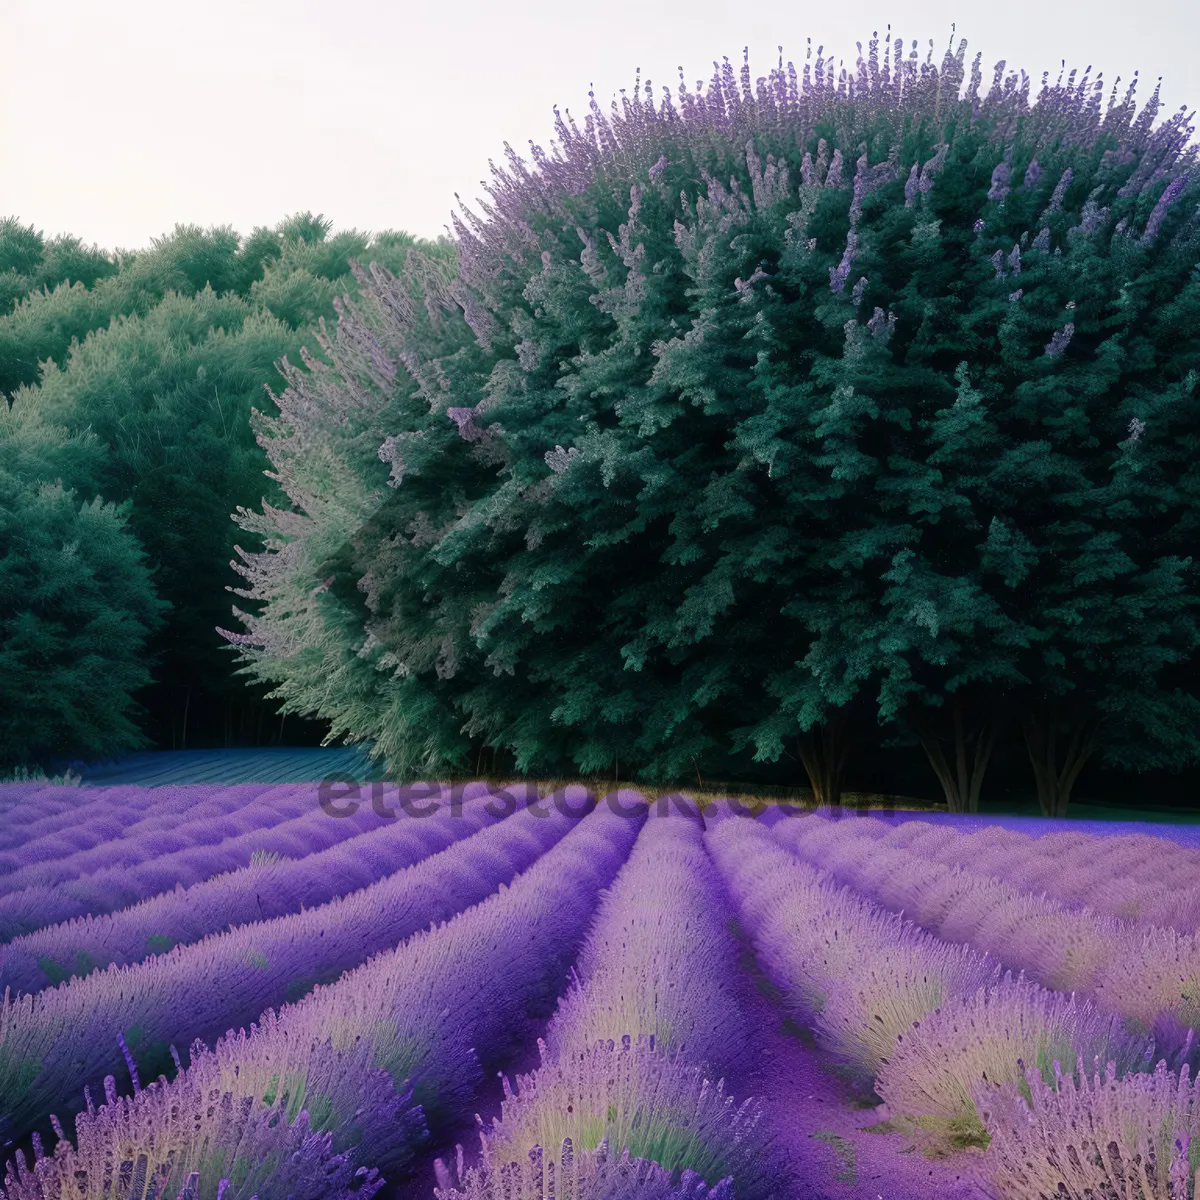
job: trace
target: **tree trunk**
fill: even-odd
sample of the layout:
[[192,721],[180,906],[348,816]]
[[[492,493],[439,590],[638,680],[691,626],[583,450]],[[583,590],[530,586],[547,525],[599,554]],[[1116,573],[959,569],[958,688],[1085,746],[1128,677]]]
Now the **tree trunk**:
[[254,746],[259,746],[263,745],[262,738],[262,727],[265,710],[265,702],[259,702],[258,718]]
[[187,689],[187,695],[185,701],[185,706],[183,716],[181,750],[186,750],[186,739],[188,716],[192,686],[189,682]]
[[981,786],[995,743],[998,730],[996,719],[984,719],[970,735],[965,730],[962,697],[956,693],[950,702],[953,719],[953,763],[948,761],[939,738],[927,721],[918,718],[917,734],[944,792],[949,813],[978,813]]
[[823,724],[797,736],[799,754],[817,805],[840,806],[844,771],[849,749],[848,724],[844,710],[837,708]]
[[[1097,747],[1098,721],[1062,718],[1054,704],[1040,706],[1022,719],[1024,738],[1034,774],[1040,808],[1043,816],[1066,818],[1072,789],[1081,771]],[[1070,738],[1061,765],[1058,760],[1059,743],[1057,737],[1060,727],[1064,727]]]

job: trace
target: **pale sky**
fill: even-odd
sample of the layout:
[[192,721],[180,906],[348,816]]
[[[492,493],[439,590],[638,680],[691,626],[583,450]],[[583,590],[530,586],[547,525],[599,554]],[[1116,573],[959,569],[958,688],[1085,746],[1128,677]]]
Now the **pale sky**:
[[477,213],[490,158],[503,165],[505,139],[529,162],[529,138],[551,152],[555,103],[583,126],[590,84],[604,113],[621,87],[631,95],[637,66],[653,83],[656,104],[667,84],[677,105],[680,65],[690,91],[727,55],[737,72],[748,44],[752,79],[767,75],[782,53],[802,70],[808,36],[852,71],[859,39],[865,47],[873,29],[918,42],[922,62],[931,39],[938,62],[951,36],[968,38],[967,62],[982,50],[985,91],[999,58],[1031,75],[1035,96],[1046,68],[1054,80],[1061,64],[1103,72],[1106,88],[1140,70],[1139,108],[1162,75],[1163,115],[1200,106],[1200,4],[1195,0],[1066,0],[888,0],[802,5],[790,0],[607,0],[602,4],[545,0],[336,0],[204,0],[0,0],[0,216],[14,215],[52,236],[66,231],[105,248],[140,248],[180,223],[232,224],[243,236],[303,208],[323,213],[337,229],[401,229],[433,239],[449,226],[455,191]]

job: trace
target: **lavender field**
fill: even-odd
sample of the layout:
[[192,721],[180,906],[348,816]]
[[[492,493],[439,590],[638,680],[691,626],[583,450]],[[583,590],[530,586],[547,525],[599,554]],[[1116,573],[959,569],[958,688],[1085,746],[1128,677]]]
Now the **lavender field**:
[[0,788],[0,1133],[4,1146],[3,1200],[385,1197],[437,1200],[684,1198],[703,1200],[1107,1197],[1194,1200],[1200,1126],[1195,1028],[1200,1024],[1200,850],[1185,831],[1042,822],[1025,831],[978,817],[740,805],[665,794],[477,783],[464,784],[4,785]]

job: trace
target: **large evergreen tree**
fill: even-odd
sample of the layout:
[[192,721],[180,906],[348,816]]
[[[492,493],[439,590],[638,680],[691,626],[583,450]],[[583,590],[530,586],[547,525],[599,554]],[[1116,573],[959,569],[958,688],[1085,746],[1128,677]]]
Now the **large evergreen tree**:
[[[836,800],[853,733],[876,721],[915,730],[954,807],[974,807],[999,723],[1018,716],[1045,809],[1059,812],[1099,735],[1108,761],[1131,767],[1190,762],[1198,749],[1190,661],[1197,644],[1197,598],[1187,549],[1194,536],[1197,324],[1197,156],[1183,112],[1153,129],[1157,97],[1141,110],[1073,76],[1029,103],[1028,79],[999,69],[985,98],[978,56],[963,95],[965,41],[938,66],[873,42],[855,77],[836,80],[826,59],[738,87],[727,61],[706,97],[680,90],[684,112],[635,97],[609,122],[594,104],[584,134],[558,120],[562,153],[498,171],[486,220],[456,217],[458,278],[412,257],[400,278],[375,267],[326,350],[334,369],[286,375],[280,423],[259,428],[296,512],[241,513],[239,523],[270,540],[243,570],[264,610],[238,638],[248,670],[296,710],[330,718],[332,736],[369,739],[394,772],[465,763],[481,743],[510,751],[521,770],[626,768],[643,779],[670,780],[748,754],[772,762],[794,745],[815,792]],[[1155,409],[1154,440],[1128,430]],[[952,758],[942,750],[941,712],[952,723]]]

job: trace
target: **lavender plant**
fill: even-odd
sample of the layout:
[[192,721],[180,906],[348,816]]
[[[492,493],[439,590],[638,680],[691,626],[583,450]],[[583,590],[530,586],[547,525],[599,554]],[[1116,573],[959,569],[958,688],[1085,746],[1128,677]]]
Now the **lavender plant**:
[[1078,1082],[1055,1063],[1055,1085],[1047,1084],[1038,1068],[1030,1066],[1025,1075],[1027,1099],[1010,1083],[998,1092],[982,1086],[975,1091],[978,1110],[991,1138],[986,1161],[986,1174],[1001,1200],[1056,1200],[1063,1195],[1136,1196],[1149,1200],[1194,1200],[1193,1180],[1200,1163],[1200,1093],[1186,1066],[1175,1076],[1161,1062],[1153,1074],[1130,1074],[1118,1079],[1111,1066],[1089,1078],[1083,1058],[1078,1060]]
[[518,1079],[516,1092],[506,1087],[502,1116],[484,1136],[483,1159],[492,1173],[499,1174],[507,1165],[525,1162],[542,1146],[570,1143],[581,1152],[594,1151],[602,1144],[620,1148],[632,1158],[652,1162],[674,1176],[686,1171],[716,1188],[723,1179],[732,1178],[734,1194],[747,1200],[764,1200],[785,1195],[768,1137],[760,1127],[764,1115],[760,1103],[750,1098],[738,1105],[720,1081],[714,1084],[706,1071],[683,1054],[656,1047],[653,1037],[631,1038],[627,1035],[618,1042],[609,1040],[555,1057],[544,1053],[541,1069]]
[[[627,791],[620,800],[632,816],[618,816],[602,807],[582,821],[563,817],[572,827],[556,845],[496,895],[371,960],[297,1004],[265,1012],[254,1027],[224,1036],[211,1052],[219,1062],[223,1086],[273,1102],[287,1091],[290,1116],[306,1107],[316,1126],[333,1130],[335,1148],[354,1148],[359,1161],[387,1169],[403,1165],[421,1142],[399,1123],[372,1132],[346,1119],[360,1108],[358,1074],[385,1069],[408,1108],[420,1107],[431,1131],[463,1116],[482,1079],[483,1069],[498,1066],[551,1010],[588,927],[598,891],[612,882],[642,823]],[[564,797],[577,810],[582,798],[577,792]]]
[[[620,1044],[622,1037],[651,1038],[661,1052],[684,1051],[688,1063],[703,1067],[710,1076],[733,1079],[746,1069],[752,1052],[752,1030],[744,1012],[745,983],[736,966],[740,949],[728,925],[733,917],[720,879],[705,849],[701,824],[684,818],[650,818],[605,901],[572,971],[572,986],[562,998],[544,1037],[549,1053],[555,1059],[586,1051],[600,1041]],[[624,1144],[612,1136],[608,1139],[619,1150]]]
[[987,985],[998,976],[1000,965],[966,947],[947,944],[842,888],[773,844],[772,835],[758,829],[729,823],[706,835],[716,862],[725,876],[765,970],[781,990],[792,1015],[818,1032],[824,1043],[844,1057],[862,1083],[870,1081],[890,1055],[901,1032],[951,997]]
[[[996,878],[975,876],[971,872],[926,860],[920,850],[892,848],[875,839],[855,839],[852,829],[842,832],[843,851],[830,874],[890,908],[912,913],[917,922],[948,941],[968,944],[1012,970],[1023,970],[1047,988],[1070,991],[1091,989],[1102,966],[1123,952],[1131,932],[1128,926],[1085,909],[1073,910],[1050,898],[1021,891]],[[802,832],[783,825],[776,836],[805,858],[809,853]],[[821,853],[819,861],[830,864],[829,851]]]
[[239,788],[215,790],[194,784],[189,794],[176,797],[176,805],[164,804],[161,810],[151,810],[120,830],[119,836],[101,837],[95,844],[82,849],[70,846],[71,831],[37,837],[7,852],[6,874],[0,881],[0,896],[31,886],[51,886],[108,868],[131,867],[193,849],[210,850],[245,834],[257,834],[264,843],[271,836],[264,831],[298,817],[315,818],[314,789],[290,784],[259,794]]
[[[118,1096],[112,1078],[105,1080],[105,1102],[98,1111],[91,1103],[77,1118],[74,1143],[55,1121],[58,1140],[51,1155],[44,1155],[40,1137],[34,1134],[32,1163],[21,1153],[9,1165],[0,1198],[14,1200],[109,1200],[118,1193],[125,1200],[367,1200],[384,1186],[376,1171],[352,1166],[347,1155],[333,1153],[331,1134],[314,1134],[306,1111],[290,1121],[282,1104],[264,1104],[251,1097],[222,1090],[212,1059],[201,1062],[170,1084],[163,1080],[129,1097]],[[382,1112],[397,1108],[389,1077],[380,1072],[362,1082],[363,1095]],[[412,1125],[413,1113],[402,1117]]]
[[494,1174],[543,1147],[570,1143],[580,1151],[592,1152],[602,1143],[673,1172],[693,1172],[712,1186],[731,1175],[738,1197],[782,1196],[787,1176],[770,1135],[759,1127],[761,1107],[749,1098],[737,1107],[721,1076],[733,1083],[745,1072],[750,1060],[750,1025],[744,1005],[744,982],[737,973],[737,945],[728,927],[731,914],[717,874],[705,850],[700,822],[677,818],[649,820],[608,895],[573,972],[573,980],[540,1044],[542,1065],[535,1073],[519,1078],[515,1093],[506,1081],[502,1114],[482,1136],[484,1164]]
[[1025,1069],[1039,1071],[1047,1084],[1054,1084],[1053,1065],[1059,1062],[1111,1063],[1120,1075],[1143,1066],[1151,1043],[1129,1037],[1116,1013],[1100,1011],[1090,1002],[1045,989],[1008,971],[1002,980],[973,994],[957,993],[896,1037],[895,1046],[877,1072],[875,1089],[894,1114],[905,1114],[927,1127],[950,1133],[959,1144],[987,1144],[987,1134],[978,1113],[974,1096],[979,1086],[1012,1083],[1029,1100]]
[[731,1177],[711,1188],[693,1172],[685,1171],[676,1182],[675,1174],[647,1161],[631,1159],[627,1153],[614,1159],[604,1141],[593,1151],[578,1152],[569,1138],[564,1140],[557,1158],[547,1156],[540,1146],[533,1150],[527,1163],[506,1164],[494,1172],[474,1168],[464,1171],[460,1147],[457,1173],[438,1161],[438,1185],[434,1193],[436,1200],[551,1200],[564,1195],[576,1200],[733,1200]]

